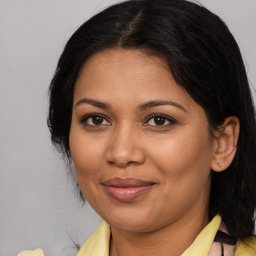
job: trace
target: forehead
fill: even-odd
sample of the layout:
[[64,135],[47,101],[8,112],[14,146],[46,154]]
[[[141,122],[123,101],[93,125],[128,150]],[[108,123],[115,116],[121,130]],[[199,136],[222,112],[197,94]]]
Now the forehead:
[[74,97],[74,101],[81,99],[82,97],[97,98],[97,100],[106,101],[120,102],[120,104],[131,102],[134,104],[138,102],[158,99],[165,100],[174,100],[184,105],[188,106],[195,102],[193,100],[184,89],[176,83],[170,71],[166,62],[162,59],[156,56],[148,55],[144,52],[137,50],[112,49],[110,50],[103,51],[94,55],[85,63],[80,72],[75,86]]

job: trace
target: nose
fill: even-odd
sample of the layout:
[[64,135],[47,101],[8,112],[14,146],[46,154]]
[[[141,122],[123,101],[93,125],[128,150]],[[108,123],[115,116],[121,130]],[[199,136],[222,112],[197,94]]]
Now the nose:
[[131,128],[127,127],[120,127],[119,129],[115,129],[111,135],[109,141],[106,154],[105,156],[108,163],[123,168],[127,167],[133,164],[136,165],[143,164],[145,160],[145,155],[143,149],[141,145],[143,140],[140,137],[139,132],[133,131],[137,128]]

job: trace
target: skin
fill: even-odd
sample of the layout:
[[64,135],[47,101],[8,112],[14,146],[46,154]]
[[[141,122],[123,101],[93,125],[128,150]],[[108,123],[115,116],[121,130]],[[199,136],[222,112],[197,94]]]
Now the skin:
[[[238,138],[239,129],[238,120],[230,117],[213,139],[209,132],[209,126],[205,112],[190,96],[184,89],[176,84],[164,60],[157,57],[149,56],[138,50],[111,49],[95,54],[85,63],[78,77],[74,91],[74,101],[70,135],[70,149],[76,170],[78,182],[83,195],[96,211],[111,226],[112,236],[110,247],[110,256],[142,255],[181,255],[192,242],[209,221],[208,216],[208,204],[211,179],[210,170],[222,171],[228,166],[234,157],[236,140],[234,133],[235,129]],[[130,202],[121,202],[109,196],[104,189],[102,182],[115,177],[131,177],[155,183],[152,188]],[[158,100],[172,102],[172,104],[139,108],[143,104]],[[109,108],[105,109],[100,105],[84,99],[91,99],[107,104]],[[166,116],[159,125],[152,115],[159,116],[159,114]],[[105,116],[97,122],[89,114]],[[221,167],[217,164],[221,161]]]

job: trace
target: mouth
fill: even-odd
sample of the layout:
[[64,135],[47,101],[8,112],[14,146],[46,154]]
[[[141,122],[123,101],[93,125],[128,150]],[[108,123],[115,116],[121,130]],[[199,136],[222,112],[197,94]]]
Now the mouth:
[[102,184],[107,195],[108,195],[118,201],[123,202],[129,202],[137,198],[143,194],[151,190],[151,189],[156,183],[149,181],[142,180],[133,178],[114,178],[103,182]]

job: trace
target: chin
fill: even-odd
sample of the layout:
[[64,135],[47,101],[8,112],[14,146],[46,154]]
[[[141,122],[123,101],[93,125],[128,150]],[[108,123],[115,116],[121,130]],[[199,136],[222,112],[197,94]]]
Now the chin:
[[129,232],[148,232],[153,230],[157,228],[157,219],[154,220],[149,217],[148,214],[144,214],[140,212],[133,211],[133,212],[120,213],[114,214],[114,213],[105,217],[104,215],[103,218],[110,226],[119,230],[121,230]]
[[112,228],[113,226],[113,228],[127,232],[145,232],[149,232],[153,230],[154,229],[149,227],[149,223],[145,223],[137,221],[133,222],[129,221],[126,222],[126,221],[121,222],[115,221],[113,223],[109,223]]

